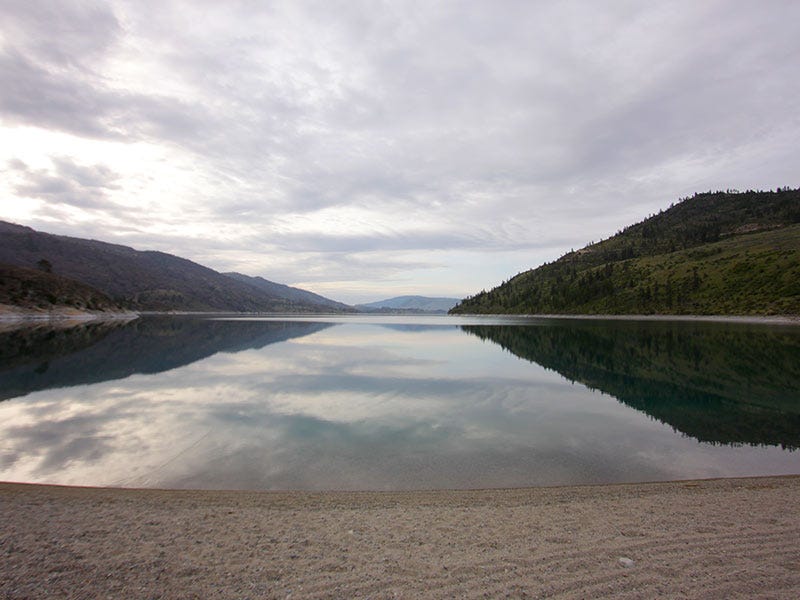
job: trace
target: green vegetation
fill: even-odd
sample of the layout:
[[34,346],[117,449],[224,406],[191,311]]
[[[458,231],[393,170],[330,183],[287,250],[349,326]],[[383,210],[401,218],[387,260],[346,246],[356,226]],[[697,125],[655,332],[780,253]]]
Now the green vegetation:
[[773,192],[720,192],[695,195],[659,214],[627,228],[611,238],[567,254],[556,261],[518,275],[494,289],[463,300],[450,313],[560,314],[706,314],[753,315],[800,314],[800,190],[783,189]]
[[797,385],[800,375],[800,338],[794,326],[771,326],[723,323],[605,321],[601,320],[556,320],[531,326],[463,326],[464,330],[501,346],[515,355],[553,370],[570,380],[604,392],[687,435],[704,442],[730,444],[777,445],[789,448],[800,448],[800,390]]

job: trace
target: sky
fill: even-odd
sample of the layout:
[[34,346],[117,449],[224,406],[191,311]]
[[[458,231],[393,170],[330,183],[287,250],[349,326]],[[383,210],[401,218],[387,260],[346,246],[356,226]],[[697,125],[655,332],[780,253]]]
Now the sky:
[[786,1],[441,1],[153,1],[0,0],[0,218],[57,234],[91,238],[180,255],[220,271],[236,271],[307,289],[350,304],[405,294],[465,297],[613,233],[693,193],[719,189],[769,189],[800,186],[800,2]]

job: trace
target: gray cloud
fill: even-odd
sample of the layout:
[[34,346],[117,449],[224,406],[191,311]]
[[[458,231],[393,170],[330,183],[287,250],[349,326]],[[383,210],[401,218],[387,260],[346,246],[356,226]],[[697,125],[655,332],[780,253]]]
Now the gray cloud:
[[432,251],[460,249],[487,250],[492,251],[526,249],[549,247],[552,240],[545,242],[536,240],[518,241],[507,239],[502,231],[493,231],[476,226],[475,231],[458,233],[445,230],[429,232],[415,232],[407,233],[395,232],[358,235],[347,235],[289,234],[276,236],[271,239],[271,243],[280,248],[291,251],[329,253],[349,252],[353,253],[377,251],[428,250]]
[[8,164],[9,170],[17,176],[13,189],[20,197],[39,198],[56,205],[66,205],[85,209],[115,212],[127,212],[124,208],[115,203],[111,198],[118,188],[117,181],[120,176],[105,165],[88,166],[77,164],[67,157],[52,157],[53,169],[32,169],[20,160],[12,161]]
[[15,47],[23,46],[33,55],[44,61],[57,65],[86,68],[88,61],[102,57],[116,41],[122,32],[119,21],[109,5],[102,2],[78,2],[68,3],[43,0],[33,0],[29,2],[4,2],[0,8],[0,14],[8,25],[4,31],[4,37]]
[[113,90],[91,77],[79,73],[53,71],[15,51],[0,53],[0,80],[9,83],[0,99],[0,110],[11,122],[48,128],[90,138],[97,138],[118,141],[156,140],[165,143],[202,148],[204,142],[203,129],[213,125],[213,117],[205,113],[201,105],[189,105],[177,99],[156,95],[150,96]]
[[0,78],[4,83],[4,91],[0,98],[0,109],[5,118],[14,123],[27,124],[64,131],[87,137],[114,137],[114,133],[102,122],[102,118],[107,112],[105,98],[85,82],[72,80],[67,76],[50,72],[13,49],[0,54]]
[[[527,266],[610,234],[691,192],[719,188],[765,188],[799,184],[793,141],[800,133],[796,99],[800,93],[800,47],[793,24],[800,20],[800,5],[788,1],[759,6],[750,2],[672,3],[654,6],[623,2],[526,3],[509,1],[498,4],[330,2],[321,4],[276,2],[267,8],[248,2],[61,4],[9,2],[3,8],[10,33],[0,52],[0,114],[6,124],[31,126],[119,144],[143,142],[180,155],[192,169],[191,211],[177,211],[195,232],[163,249],[197,259],[213,254],[214,244],[226,244],[228,255],[246,252],[245,233],[198,245],[196,231],[255,230],[279,262],[305,261],[313,272],[332,267],[328,253],[384,253],[378,261],[419,263],[408,251],[458,252],[475,260],[503,249],[514,257],[495,282],[513,274],[528,253]],[[372,232],[307,231],[288,234],[275,225],[277,218],[342,207],[357,208],[374,220]],[[156,223],[180,232],[175,216],[158,215],[127,228],[133,246],[156,238]],[[37,180],[38,198],[65,196],[62,180]],[[491,284],[462,273],[475,289]],[[120,181],[119,195],[133,193]],[[300,260],[287,253],[309,253]]]

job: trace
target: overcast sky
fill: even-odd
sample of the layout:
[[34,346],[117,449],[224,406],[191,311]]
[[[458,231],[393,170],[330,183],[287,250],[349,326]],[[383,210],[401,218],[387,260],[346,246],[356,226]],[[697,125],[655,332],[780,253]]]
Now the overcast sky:
[[303,287],[345,302],[368,301],[405,293],[463,297],[606,236],[696,191],[800,186],[800,1],[569,2],[293,1],[92,2],[0,0],[0,218],[47,231],[175,253],[219,270],[233,270]]

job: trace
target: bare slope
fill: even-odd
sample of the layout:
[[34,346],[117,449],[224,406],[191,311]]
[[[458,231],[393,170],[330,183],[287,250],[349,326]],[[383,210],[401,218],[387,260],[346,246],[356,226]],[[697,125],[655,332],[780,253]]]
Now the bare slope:
[[133,310],[148,310],[306,312],[320,311],[320,306],[308,302],[289,300],[272,295],[186,259],[158,251],[139,251],[129,247],[91,240],[48,234],[10,223],[0,222],[0,262],[31,268],[43,259],[51,263],[53,273],[83,282],[105,293],[118,303]]
[[32,269],[0,263],[0,304],[29,312],[47,312],[62,309],[69,309],[77,311],[108,312],[122,312],[123,308],[113,301],[104,293],[86,284],[38,269]]
[[235,272],[226,272],[225,275],[234,279],[240,282],[248,284],[272,296],[294,302],[314,304],[335,312],[354,312],[353,307],[330,299],[306,290],[270,281],[259,276],[250,276]]

